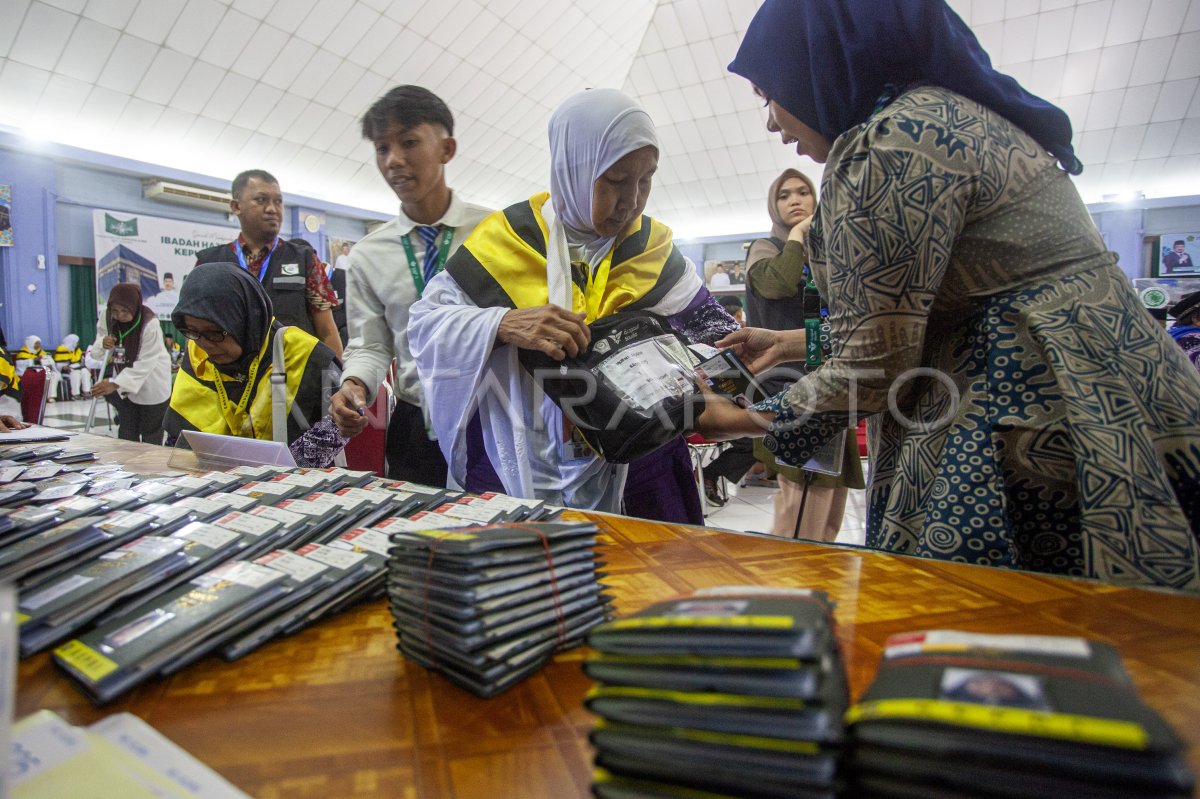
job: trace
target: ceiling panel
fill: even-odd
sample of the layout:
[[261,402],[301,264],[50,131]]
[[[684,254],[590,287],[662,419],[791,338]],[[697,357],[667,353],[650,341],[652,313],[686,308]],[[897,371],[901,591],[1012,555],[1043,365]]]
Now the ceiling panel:
[[[5,0],[6,23],[0,26],[0,124],[137,159],[155,157],[172,167],[225,177],[255,165],[287,176],[287,190],[390,213],[396,198],[377,176],[370,145],[361,139],[358,120],[369,105],[393,84],[419,82],[445,97],[458,119],[459,157],[448,169],[462,196],[487,205],[504,206],[548,183],[545,124],[564,97],[588,86],[619,86],[638,99],[659,127],[660,167],[649,207],[683,235],[742,232],[766,228],[765,189],[782,167],[794,166],[819,179],[821,169],[765,131],[763,110],[745,81],[725,71],[759,0],[487,0],[149,0]],[[1063,108],[1072,119],[1086,171],[1078,183],[1088,199],[1138,188],[1150,194],[1193,189],[1200,177],[1200,136],[1194,133],[1200,113],[1200,0],[951,0],[951,5],[974,30],[997,67]]]

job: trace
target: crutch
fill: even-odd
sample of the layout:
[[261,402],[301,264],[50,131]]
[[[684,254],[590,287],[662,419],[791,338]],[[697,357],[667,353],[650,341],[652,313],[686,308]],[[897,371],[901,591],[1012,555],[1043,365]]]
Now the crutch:
[[[90,433],[93,426],[96,409],[96,405],[100,398],[99,396],[93,396],[84,430],[85,433]],[[113,347],[106,350],[105,358],[100,371],[100,381],[105,380],[105,375],[113,354]]]

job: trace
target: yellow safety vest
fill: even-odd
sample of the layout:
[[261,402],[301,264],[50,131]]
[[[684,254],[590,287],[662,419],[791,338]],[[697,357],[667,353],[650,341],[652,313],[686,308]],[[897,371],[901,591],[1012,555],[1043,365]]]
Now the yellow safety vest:
[[0,348],[0,393],[15,397],[20,389],[20,377],[16,374],[15,367],[8,353],[2,348]]
[[[266,355],[267,341],[252,364],[249,378],[256,384],[247,387],[238,401],[225,399],[224,384],[218,392],[215,380],[234,384],[235,379],[220,373],[194,341],[189,341],[186,358],[175,380],[169,406],[198,431],[271,440],[273,431],[270,381],[271,367],[259,372],[256,368]],[[298,327],[287,327],[282,332],[284,339],[284,363],[286,375],[286,408],[290,412],[309,359],[319,340]]]

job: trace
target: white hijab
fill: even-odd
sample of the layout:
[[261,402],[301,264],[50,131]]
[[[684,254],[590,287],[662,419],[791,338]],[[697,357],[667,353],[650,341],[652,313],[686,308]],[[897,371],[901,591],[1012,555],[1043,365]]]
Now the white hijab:
[[570,310],[570,249],[577,249],[583,260],[594,266],[612,247],[616,238],[599,236],[592,227],[592,203],[594,184],[604,172],[625,155],[646,146],[658,147],[654,126],[648,114],[630,97],[617,89],[592,89],[572,95],[556,109],[549,122],[549,141],[551,157],[550,204],[543,211],[549,229],[548,254],[548,279],[551,301]]

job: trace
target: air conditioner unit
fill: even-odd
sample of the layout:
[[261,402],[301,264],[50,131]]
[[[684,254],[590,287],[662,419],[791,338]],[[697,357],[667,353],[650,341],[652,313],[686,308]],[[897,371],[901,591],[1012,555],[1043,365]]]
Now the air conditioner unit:
[[229,193],[211,189],[158,180],[150,180],[143,183],[143,198],[201,208],[212,211],[229,212],[231,197]]

